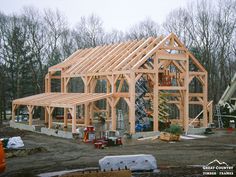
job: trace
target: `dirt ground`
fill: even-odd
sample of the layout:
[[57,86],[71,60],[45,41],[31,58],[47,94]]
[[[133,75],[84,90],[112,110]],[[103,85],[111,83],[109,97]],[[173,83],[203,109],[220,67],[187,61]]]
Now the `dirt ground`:
[[[86,144],[78,140],[70,140],[24,131],[17,130],[6,125],[4,126],[0,126],[0,138],[4,137],[21,136],[25,145],[26,149],[41,147],[43,150],[24,156],[7,158],[7,169],[1,176],[35,176],[38,174],[48,172],[72,169],[78,169],[88,167],[98,167],[98,160],[107,155],[120,155],[143,154],[151,154],[155,156],[160,173],[156,174],[151,173],[139,176],[159,176],[171,176],[202,176],[202,168],[198,165],[205,165],[215,159],[226,162],[228,164],[236,166],[236,133],[235,129],[232,133],[227,132],[227,130],[214,130],[215,133],[203,139],[183,140],[175,143],[165,142],[158,140],[147,140],[143,141],[133,140],[123,140],[124,145],[119,147],[111,147],[103,149],[95,149],[92,144]],[[234,166],[234,175],[236,170]]]

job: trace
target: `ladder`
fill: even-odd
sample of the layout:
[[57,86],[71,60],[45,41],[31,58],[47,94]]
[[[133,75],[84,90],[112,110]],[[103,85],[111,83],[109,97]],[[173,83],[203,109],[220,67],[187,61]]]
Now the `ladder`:
[[216,110],[216,115],[218,119],[218,126],[219,128],[223,128],[223,123],[221,114],[220,110],[220,106],[218,105],[215,106]]

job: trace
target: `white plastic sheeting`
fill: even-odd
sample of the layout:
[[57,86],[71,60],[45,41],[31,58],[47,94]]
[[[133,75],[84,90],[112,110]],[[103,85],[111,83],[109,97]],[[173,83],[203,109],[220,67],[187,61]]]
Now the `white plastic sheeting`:
[[9,138],[8,145],[7,143],[7,148],[11,148],[16,149],[17,148],[24,147],[24,144],[20,136],[15,137]]
[[99,164],[102,171],[104,170],[109,171],[113,170],[124,169],[126,168],[131,170],[132,171],[144,171],[157,170],[157,165],[155,157],[151,155],[147,154],[138,154],[136,155],[128,155],[110,156],[106,156],[103,158],[99,160]]

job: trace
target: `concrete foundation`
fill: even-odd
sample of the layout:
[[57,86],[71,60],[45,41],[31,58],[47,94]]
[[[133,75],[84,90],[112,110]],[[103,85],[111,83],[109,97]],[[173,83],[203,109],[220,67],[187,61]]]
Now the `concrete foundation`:
[[193,134],[200,135],[204,134],[204,133],[206,129],[205,127],[197,128],[193,128],[189,127],[187,134]]
[[160,132],[158,131],[153,131],[151,132],[137,132],[131,136],[133,137],[131,138],[137,139],[142,137],[143,138],[160,135]]
[[50,129],[42,127],[41,129],[41,133],[48,135],[53,136],[64,138],[71,139],[73,138],[73,136],[71,132],[62,131],[60,130]]
[[26,124],[21,123],[17,123],[13,121],[10,121],[10,127],[15,128],[22,130],[30,131],[38,133],[46,134],[47,135],[59,137],[68,139],[72,139],[73,137],[72,133],[70,132],[60,130],[50,129],[37,125],[34,125],[30,126]]
[[21,123],[17,123],[11,120],[10,123],[10,127],[15,128],[17,128],[21,130],[33,131],[34,133],[35,130],[35,126],[34,125],[30,126],[26,124]]

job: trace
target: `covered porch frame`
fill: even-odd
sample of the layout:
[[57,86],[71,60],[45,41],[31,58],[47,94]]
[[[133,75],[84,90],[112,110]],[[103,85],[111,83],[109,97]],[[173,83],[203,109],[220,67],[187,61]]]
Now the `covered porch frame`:
[[[36,106],[39,106],[44,107],[45,111],[45,123],[50,130],[52,128],[53,120],[53,112],[55,108],[64,108],[64,127],[68,127],[68,112],[70,113],[72,120],[72,133],[76,133],[76,127],[77,125],[76,120],[77,106],[82,105],[84,104],[86,107],[90,107],[92,108],[92,103],[99,100],[111,98],[112,94],[100,93],[93,93],[89,94],[79,93],[42,93],[44,94],[40,94],[23,98],[14,100],[12,104],[12,121],[16,122],[15,121],[15,115],[16,111],[19,106],[26,106],[28,110],[29,117],[29,121],[28,122],[29,126],[32,126],[33,122],[33,115],[34,111],[33,111]],[[92,117],[92,113],[93,109],[89,109],[90,111],[85,112],[85,119],[84,124],[78,124],[81,126],[85,126],[89,125],[89,121]]]

